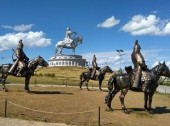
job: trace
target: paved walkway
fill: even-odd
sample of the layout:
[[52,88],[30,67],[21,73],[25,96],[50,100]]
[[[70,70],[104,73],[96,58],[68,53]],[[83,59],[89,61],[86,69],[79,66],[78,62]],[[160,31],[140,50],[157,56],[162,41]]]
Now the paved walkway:
[[18,119],[6,118],[4,118],[0,117],[0,125],[3,126],[70,126],[72,125],[68,125],[63,123],[48,123],[36,121],[31,121]]
[[170,94],[170,86],[160,85],[159,85],[157,89],[157,91],[162,93],[169,94]]

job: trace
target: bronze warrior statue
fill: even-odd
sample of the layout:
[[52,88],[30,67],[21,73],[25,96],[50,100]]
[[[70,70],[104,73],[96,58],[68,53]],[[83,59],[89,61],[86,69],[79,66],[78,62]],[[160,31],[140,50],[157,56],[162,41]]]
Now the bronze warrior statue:
[[97,60],[95,55],[93,56],[92,65],[92,69],[93,69],[91,74],[91,78],[95,78],[94,77],[96,73],[96,71],[98,67],[96,60]]
[[22,40],[20,40],[18,44],[17,49],[15,51],[15,55],[17,59],[15,61],[13,65],[8,72],[9,74],[13,74],[16,70],[17,71],[16,75],[19,76],[21,76],[22,75],[24,70],[27,66],[29,59],[26,55],[23,50],[23,46],[24,46],[22,42]]
[[138,39],[137,41],[136,39],[135,44],[133,48],[133,51],[131,55],[131,58],[134,65],[134,69],[136,70],[135,78],[134,82],[132,86],[132,89],[139,89],[141,85],[140,84],[141,77],[142,73],[142,70],[146,71],[147,69],[147,65],[145,63],[144,57],[142,55],[140,51],[141,48],[138,42]]

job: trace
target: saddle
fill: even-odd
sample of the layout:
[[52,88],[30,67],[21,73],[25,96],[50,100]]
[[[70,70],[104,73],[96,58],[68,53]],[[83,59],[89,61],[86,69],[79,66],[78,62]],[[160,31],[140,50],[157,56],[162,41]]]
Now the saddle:
[[[14,69],[12,74],[14,76],[22,77],[25,76],[28,73],[28,64],[26,64],[26,67],[19,73],[20,69],[18,65]],[[19,73],[19,74],[18,74]]]
[[[141,76],[139,82],[140,84],[139,91],[145,91],[146,89],[147,84],[148,86],[148,82],[152,81],[153,76],[150,71],[146,70],[147,71],[143,70],[142,69]],[[133,73],[131,77],[131,88],[135,80],[135,76],[137,71],[135,70],[133,70]]]
[[[94,74],[93,77],[91,77],[92,80],[98,80],[98,78],[100,74],[100,69],[97,69],[95,70],[95,73],[92,68],[89,69],[90,70],[90,74],[92,75],[93,74]],[[94,73],[93,72],[94,72]]]
[[72,39],[68,39],[68,38],[64,40],[65,44],[69,47],[72,47],[72,43],[74,41]]

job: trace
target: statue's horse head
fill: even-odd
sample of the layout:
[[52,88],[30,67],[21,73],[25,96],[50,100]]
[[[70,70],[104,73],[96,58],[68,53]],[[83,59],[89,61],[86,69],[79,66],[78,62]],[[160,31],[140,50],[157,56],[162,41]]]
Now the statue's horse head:
[[29,62],[28,66],[29,68],[33,66],[38,66],[47,67],[48,65],[48,63],[40,56],[39,56],[35,58]]
[[108,66],[103,67],[101,70],[100,69],[101,73],[105,73],[107,72],[110,73],[113,73],[113,70]]
[[83,37],[77,37],[73,39],[73,43],[77,46],[77,45],[82,44],[83,40]]
[[159,61],[159,64],[153,68],[153,70],[156,74],[161,76],[170,77],[170,72],[168,66],[164,63],[166,62],[160,63]]

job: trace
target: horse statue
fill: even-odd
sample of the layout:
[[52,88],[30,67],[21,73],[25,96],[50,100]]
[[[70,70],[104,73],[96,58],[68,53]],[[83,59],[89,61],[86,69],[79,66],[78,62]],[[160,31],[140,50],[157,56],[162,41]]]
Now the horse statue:
[[[141,86],[141,91],[145,92],[144,93],[144,109],[150,113],[152,112],[152,106],[151,108],[152,100],[153,96],[156,90],[156,89],[160,83],[158,80],[159,80],[161,76],[170,77],[170,73],[169,69],[166,65],[164,61],[163,63],[160,63],[150,70],[146,71],[142,71]],[[107,105],[109,109],[109,111],[113,111],[111,104],[112,100],[116,94],[120,91],[121,91],[121,93],[119,97],[121,102],[122,109],[125,113],[129,113],[129,112],[126,108],[124,102],[125,95],[126,95],[129,89],[131,89],[135,74],[133,71],[131,66],[129,67],[125,67],[125,70],[128,72],[124,74],[113,75],[111,76],[108,82],[108,86],[109,92],[106,96],[105,98],[105,102]]]
[[89,90],[88,85],[89,80],[98,80],[99,82],[99,90],[102,91],[101,86],[105,76],[106,72],[112,73],[113,72],[109,66],[106,66],[100,69],[98,70],[100,70],[99,74],[98,74],[97,70],[95,75],[94,78],[91,78],[91,73],[92,69],[90,69],[90,70],[86,72],[82,72],[80,76],[80,83],[79,86],[81,90],[82,88],[82,86],[84,82],[86,82],[86,86],[87,90]]
[[83,38],[84,37],[76,37],[76,39],[75,37],[71,43],[67,43],[63,40],[64,41],[59,41],[56,45],[56,54],[58,55],[62,55],[62,50],[63,48],[72,49],[74,54],[75,54],[75,50],[78,45],[81,44],[82,44]]
[[[48,65],[48,63],[41,57],[39,56],[37,57],[32,60],[30,60],[26,69],[24,72],[25,72],[25,74],[19,77],[25,77],[25,89],[28,94],[30,92],[29,85],[30,80],[32,75],[33,75],[35,70],[38,66],[47,67]],[[0,72],[1,76],[0,79],[0,83],[2,83],[2,86],[3,90],[7,92],[8,90],[5,85],[6,80],[9,74],[8,72],[10,68],[12,65],[13,64],[2,64],[4,65],[0,66]],[[11,74],[16,77],[18,77],[15,73]]]

